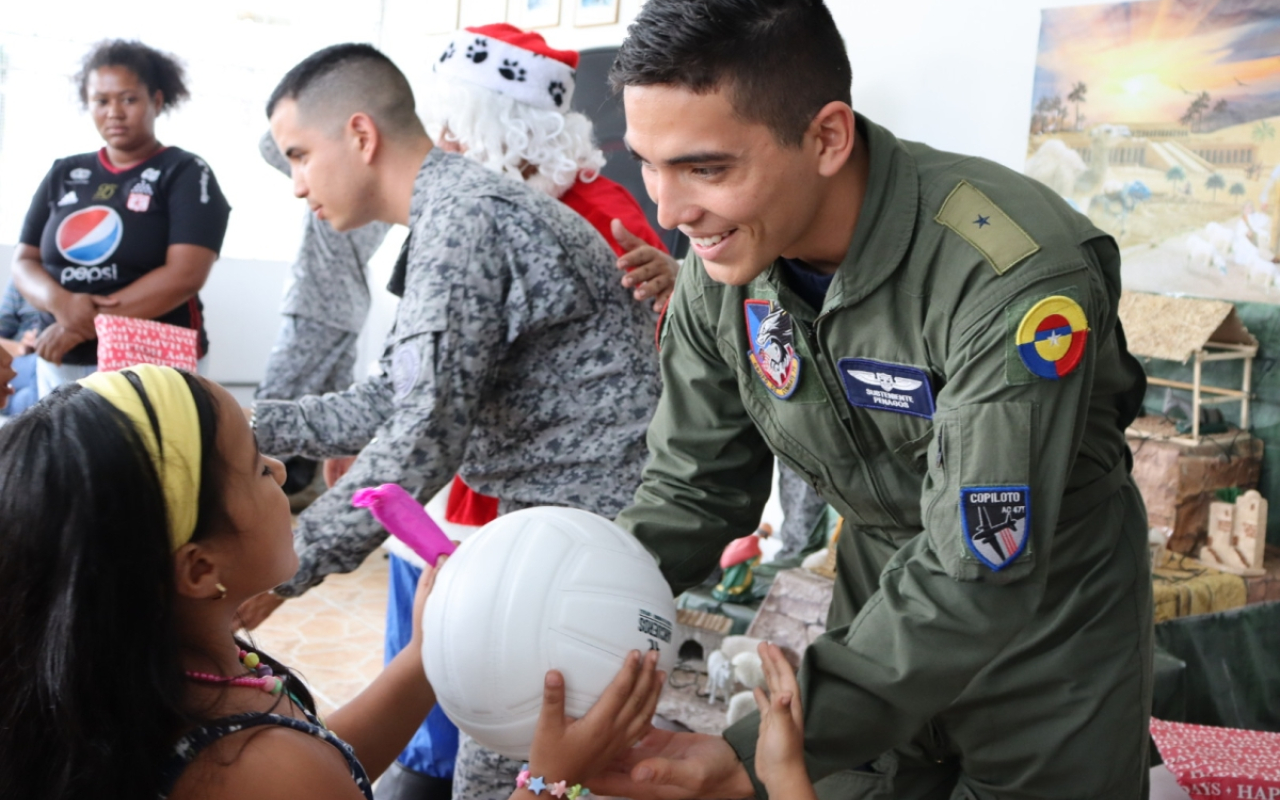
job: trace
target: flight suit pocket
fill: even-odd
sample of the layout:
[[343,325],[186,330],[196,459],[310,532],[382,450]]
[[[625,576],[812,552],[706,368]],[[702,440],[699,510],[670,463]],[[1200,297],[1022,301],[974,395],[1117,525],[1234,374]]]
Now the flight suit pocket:
[[924,523],[944,569],[954,578],[1002,583],[1018,579],[1031,571],[1034,560],[1032,541],[1033,501],[1031,489],[1034,431],[1034,407],[1028,403],[984,403],[939,412],[935,419],[939,432],[928,452],[929,472],[925,489],[929,496]]

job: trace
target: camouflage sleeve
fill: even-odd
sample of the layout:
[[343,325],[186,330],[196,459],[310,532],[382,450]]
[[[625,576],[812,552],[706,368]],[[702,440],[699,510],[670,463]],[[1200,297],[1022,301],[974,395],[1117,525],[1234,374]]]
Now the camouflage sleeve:
[[368,280],[367,262],[385,239],[390,226],[376,221],[348,232],[336,232],[328,223],[307,211],[301,241],[292,269],[292,281],[287,290],[282,305],[282,313],[311,319],[358,334],[365,323],[371,302]]
[[265,375],[255,394],[257,400],[290,400],[306,396],[341,390],[351,384],[357,355],[358,334],[309,319],[286,314],[280,332],[268,358]]
[[258,145],[261,156],[271,166],[287,176],[291,176],[291,171],[288,161],[276,144],[269,129],[260,138]]
[[424,502],[449,481],[461,465],[481,399],[490,388],[493,372],[507,350],[509,273],[506,259],[511,232],[497,227],[483,204],[451,219],[456,235],[445,237],[415,236],[410,252],[406,288],[383,359],[384,375],[363,382],[346,391],[289,403],[259,403],[257,427],[264,451],[287,445],[289,451],[320,456],[363,449],[347,475],[300,516],[294,537],[300,565],[296,577],[276,590],[282,596],[295,596],[318,584],[326,574],[354,570],[387,535],[366,510],[351,508],[350,497],[361,488],[396,482]]
[[396,411],[388,378],[382,374],[359,382],[342,391],[303,397],[295,401],[266,400],[255,404],[253,423],[261,452],[275,457],[304,456],[317,459],[354,455],[371,442],[379,429]]

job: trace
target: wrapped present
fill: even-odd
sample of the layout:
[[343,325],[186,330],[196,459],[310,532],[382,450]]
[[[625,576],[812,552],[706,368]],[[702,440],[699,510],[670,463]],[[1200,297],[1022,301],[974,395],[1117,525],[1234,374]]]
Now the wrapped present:
[[99,371],[113,371],[137,364],[144,363],[171,367],[193,373],[197,370],[198,350],[198,334],[196,330],[150,320],[104,314],[100,314],[94,319],[98,340],[97,356]]
[[1167,767],[1192,798],[1205,797],[1234,798],[1238,800],[1280,800],[1280,733],[1275,733],[1170,722],[1151,719],[1151,734]]

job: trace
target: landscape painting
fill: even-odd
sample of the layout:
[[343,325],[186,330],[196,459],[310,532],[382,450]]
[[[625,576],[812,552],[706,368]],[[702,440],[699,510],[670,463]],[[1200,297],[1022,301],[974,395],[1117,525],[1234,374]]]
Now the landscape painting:
[[1122,250],[1125,288],[1280,304],[1280,13],[1280,0],[1146,0],[1133,2],[1048,9],[1043,14],[1029,126],[1026,174],[1041,180],[1117,239]]

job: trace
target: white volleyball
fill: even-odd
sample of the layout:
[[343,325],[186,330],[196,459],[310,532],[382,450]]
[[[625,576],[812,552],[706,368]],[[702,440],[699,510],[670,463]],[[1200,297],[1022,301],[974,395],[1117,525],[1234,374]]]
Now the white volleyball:
[[443,710],[457,726],[481,744],[509,758],[527,759],[540,711],[545,672],[559,669],[565,676],[567,714],[582,717],[610,683],[630,650],[660,650],[659,668],[669,672],[677,659],[672,640],[675,612],[671,591],[651,554],[612,521],[588,512],[558,507],[539,507],[511,513],[491,522],[460,545],[441,571],[423,614],[425,670]]

